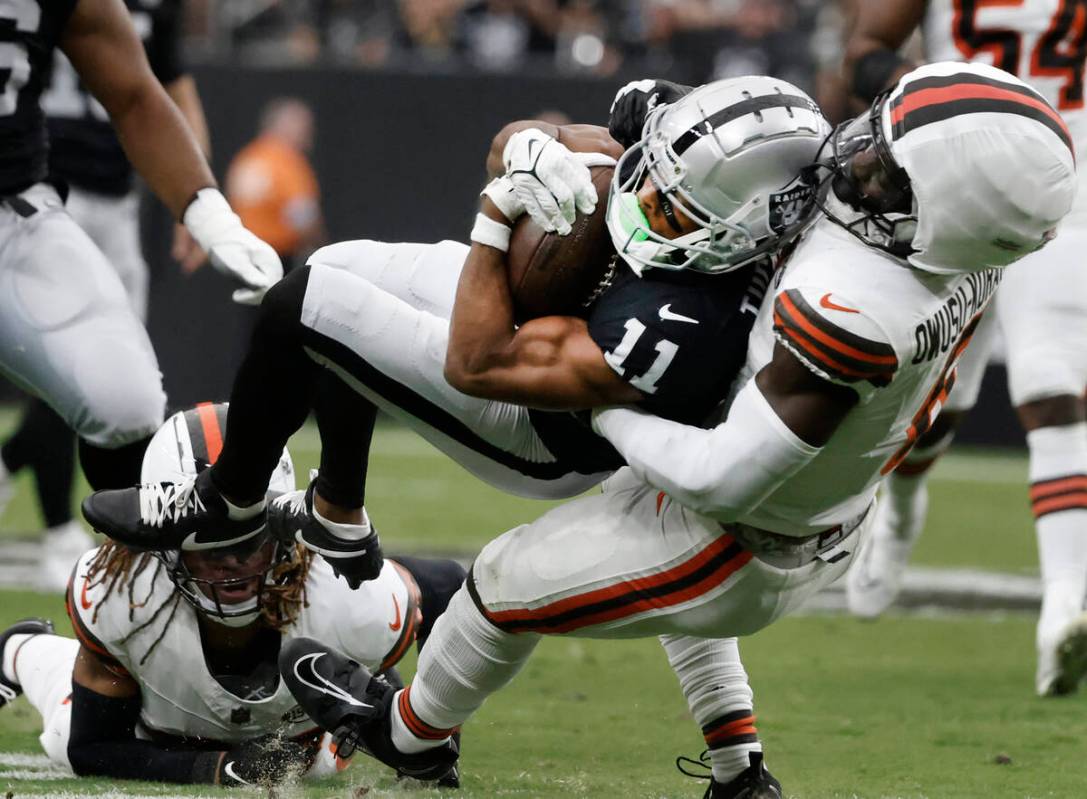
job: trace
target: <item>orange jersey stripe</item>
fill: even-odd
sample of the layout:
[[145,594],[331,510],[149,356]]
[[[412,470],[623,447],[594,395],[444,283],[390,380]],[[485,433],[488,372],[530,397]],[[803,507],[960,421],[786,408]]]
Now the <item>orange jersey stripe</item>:
[[802,314],[787,293],[782,293],[777,299],[789,312],[796,324],[810,337],[844,355],[854,359],[875,365],[891,367],[892,371],[897,365],[897,358],[893,355],[873,355],[855,348],[828,335],[818,328]]
[[781,316],[775,312],[775,325],[789,334],[789,341],[804,350],[816,364],[830,368],[825,370],[835,374],[863,379],[867,379],[879,374],[854,369],[833,359],[813,344],[789,330],[789,326]]

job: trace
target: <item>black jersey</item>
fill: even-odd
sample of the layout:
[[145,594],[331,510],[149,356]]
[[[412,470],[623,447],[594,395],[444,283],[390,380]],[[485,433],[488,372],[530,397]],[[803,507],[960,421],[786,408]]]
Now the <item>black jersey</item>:
[[[651,268],[640,278],[621,262],[611,286],[593,303],[588,321],[588,331],[618,375],[644,394],[639,406],[663,418],[694,425],[701,424],[727,396],[746,359],[748,337],[772,277],[773,267],[769,260],[718,276],[688,271],[672,272]],[[585,419],[577,415],[532,411],[534,427],[553,454],[576,465],[579,472],[590,473],[618,468],[624,461],[605,439],[586,434]]]
[[74,8],[76,0],[9,0],[0,5],[0,195],[14,193],[44,179],[47,174],[47,143],[45,119],[38,103],[60,35]]
[[[50,175],[85,190],[106,195],[124,195],[131,189],[133,172],[104,108],[83,86],[68,59],[57,51],[47,90],[42,95],[41,105],[47,117],[50,142],[49,167]],[[135,28],[143,41],[152,70],[161,83],[169,84],[185,73],[179,51],[182,0],[126,0]]]

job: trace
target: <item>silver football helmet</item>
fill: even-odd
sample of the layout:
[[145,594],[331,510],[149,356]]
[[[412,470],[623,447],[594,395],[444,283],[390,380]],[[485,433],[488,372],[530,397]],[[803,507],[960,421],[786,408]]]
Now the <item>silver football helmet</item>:
[[[256,536],[234,547],[206,550],[193,556],[212,558],[233,556],[239,560],[250,558],[259,550],[266,549],[266,557],[260,558],[263,567],[251,574],[238,575],[225,579],[206,579],[194,576],[177,550],[154,554],[165,566],[168,575],[183,597],[198,611],[217,623],[229,626],[244,626],[258,619],[265,587],[272,582],[276,564],[291,557],[290,547],[264,536]],[[142,460],[141,483],[173,482],[179,483],[191,478],[210,466],[217,459],[226,427],[227,403],[203,403],[191,409],[173,414],[153,436]],[[294,467],[286,447],[269,483],[268,498],[296,490]],[[248,584],[258,580],[257,590],[243,601],[229,601],[232,590]]]
[[[713,82],[698,88],[675,103],[653,109],[645,121],[642,139],[625,153],[617,164],[610,191],[607,224],[616,250],[637,274],[647,267],[674,270],[689,269],[711,273],[731,271],[780,247],[809,224],[815,210],[813,188],[801,173],[812,164],[831,129],[817,105],[807,94],[789,83],[765,76],[749,76]],[[648,179],[655,185],[663,212],[678,231],[674,216],[677,210],[698,226],[695,231],[671,239],[652,230],[635,194]]]

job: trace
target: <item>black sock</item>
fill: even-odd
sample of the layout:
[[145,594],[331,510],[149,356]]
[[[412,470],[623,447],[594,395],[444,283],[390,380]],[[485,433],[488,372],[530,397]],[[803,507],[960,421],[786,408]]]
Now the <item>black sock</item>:
[[128,488],[139,484],[144,453],[151,438],[150,436],[120,447],[109,449],[93,445],[84,440],[79,440],[79,458],[84,473],[92,489],[96,490]]
[[375,406],[328,370],[323,370],[314,399],[314,410],[322,443],[319,473],[316,489],[322,498],[342,508],[359,508],[364,504],[367,467],[370,447],[377,411]]
[[288,439],[305,422],[321,369],[303,350],[305,331],[300,319],[309,273],[308,266],[294,271],[270,289],[262,302],[250,345],[233,385],[222,452],[211,470],[214,484],[225,496],[238,503],[256,502],[264,497],[270,479]]
[[63,419],[41,399],[32,399],[26,407],[19,428],[0,449],[0,454],[7,469],[13,473],[27,466],[33,468],[39,501],[46,527],[56,527],[72,520],[72,490],[75,466],[75,436]]

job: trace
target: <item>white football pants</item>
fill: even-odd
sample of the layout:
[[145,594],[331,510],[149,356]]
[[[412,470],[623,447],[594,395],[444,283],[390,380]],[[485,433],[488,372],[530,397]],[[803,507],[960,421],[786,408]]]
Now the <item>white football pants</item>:
[[529,410],[523,406],[471,397],[451,388],[443,376],[448,340],[448,325],[460,272],[469,248],[451,240],[429,245],[350,241],[321,248],[307,261],[311,269],[302,311],[302,324],[333,344],[319,352],[309,349],[310,356],[335,372],[362,396],[415,431],[477,477],[506,492],[534,498],[550,499],[572,497],[599,483],[611,472],[581,473],[552,454],[534,429]]
[[44,399],[85,441],[100,447],[118,447],[152,434],[162,422],[166,400],[156,359],[144,327],[132,310],[120,279],[98,248],[66,212],[54,188],[39,183],[19,195],[23,214],[0,202],[0,371],[27,391]]

